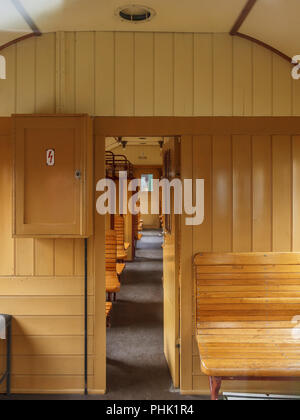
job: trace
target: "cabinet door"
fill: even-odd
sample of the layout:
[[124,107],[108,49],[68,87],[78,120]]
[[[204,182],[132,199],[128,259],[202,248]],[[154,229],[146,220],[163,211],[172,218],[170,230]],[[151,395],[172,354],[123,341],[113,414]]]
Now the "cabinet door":
[[92,179],[89,178],[92,163],[91,152],[92,134],[90,118],[86,116],[14,116],[13,121],[15,150],[14,175],[14,214],[15,218],[14,229],[15,236],[52,236],[61,237],[65,236],[78,237],[89,236],[89,224],[90,207],[89,198]]

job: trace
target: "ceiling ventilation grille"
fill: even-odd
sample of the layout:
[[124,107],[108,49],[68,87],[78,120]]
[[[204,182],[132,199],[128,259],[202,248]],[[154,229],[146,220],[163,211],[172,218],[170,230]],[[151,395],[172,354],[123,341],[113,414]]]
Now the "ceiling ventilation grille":
[[154,10],[150,8],[145,6],[137,5],[133,4],[133,5],[124,6],[120,8],[117,9],[116,15],[123,21],[129,22],[132,23],[138,23],[147,22],[151,20],[156,14]]

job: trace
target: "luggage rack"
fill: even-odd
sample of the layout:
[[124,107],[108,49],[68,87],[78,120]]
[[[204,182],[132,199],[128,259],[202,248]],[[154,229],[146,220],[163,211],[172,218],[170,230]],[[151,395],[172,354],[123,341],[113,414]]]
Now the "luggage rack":
[[4,314],[0,314],[0,339],[6,340],[6,347],[7,351],[6,358],[6,370],[2,376],[0,378],[0,386],[6,379],[6,393],[9,397],[11,389],[11,352],[12,330],[12,316]]
[[109,178],[114,179],[118,179],[119,177],[119,172],[127,172],[127,176],[129,180],[134,178],[134,169],[133,165],[129,161],[126,156],[122,155],[116,155],[110,151],[106,151],[106,176]]

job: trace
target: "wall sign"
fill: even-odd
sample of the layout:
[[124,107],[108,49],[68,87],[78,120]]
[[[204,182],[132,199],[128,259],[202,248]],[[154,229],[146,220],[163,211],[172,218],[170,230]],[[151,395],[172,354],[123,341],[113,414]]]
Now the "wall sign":
[[46,152],[47,166],[54,166],[55,164],[55,150],[53,149],[48,149]]

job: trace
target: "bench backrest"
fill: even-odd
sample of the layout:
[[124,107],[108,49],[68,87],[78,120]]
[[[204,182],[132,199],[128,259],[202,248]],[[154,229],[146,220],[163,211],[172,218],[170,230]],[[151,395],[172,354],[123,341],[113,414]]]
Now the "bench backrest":
[[203,253],[196,255],[194,262],[196,277],[196,328],[199,333],[204,329],[225,328],[249,328],[250,324],[254,329],[272,323],[272,328],[288,328],[296,324],[295,317],[300,315],[300,253],[253,253],[221,254]]
[[116,272],[117,253],[117,249],[116,232],[112,230],[108,230],[110,231],[106,231],[105,254],[105,261],[106,271],[111,271]]
[[124,232],[124,217],[122,216],[117,215],[115,216],[114,227],[116,232],[117,238],[117,246],[120,247],[124,248],[124,241],[125,243],[124,237],[125,239]]

